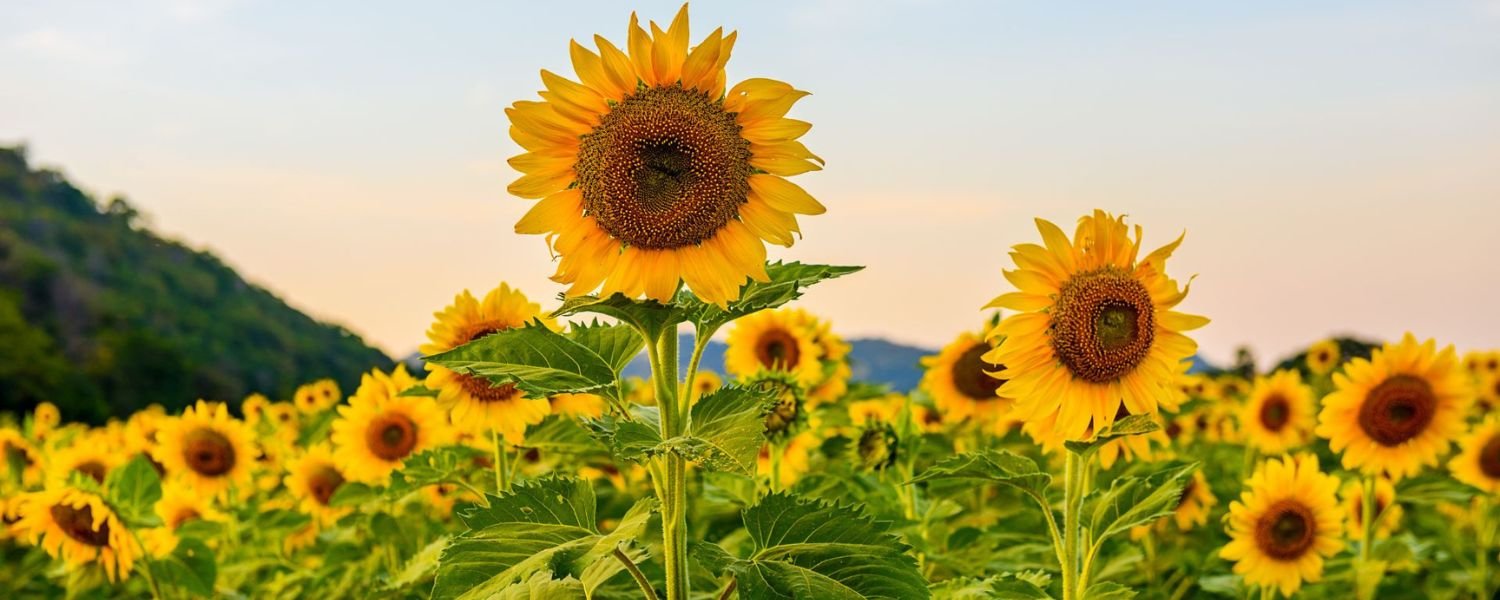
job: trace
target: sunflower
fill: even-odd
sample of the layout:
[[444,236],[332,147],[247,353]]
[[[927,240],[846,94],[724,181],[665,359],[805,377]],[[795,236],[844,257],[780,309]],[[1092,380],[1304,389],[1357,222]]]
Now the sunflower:
[[1336,389],[1324,399],[1316,430],[1318,435],[1327,439],[1333,452],[1342,452],[1343,467],[1371,474],[1384,473],[1396,479],[1417,474],[1424,465],[1433,465],[1465,428],[1464,420],[1472,388],[1461,370],[1451,345],[1438,353],[1433,339],[1420,343],[1409,333],[1400,342],[1377,349],[1369,359],[1354,358],[1333,379]]
[[1202,470],[1196,470],[1185,484],[1179,496],[1173,515],[1173,520],[1180,531],[1187,531],[1207,523],[1211,509],[1217,504],[1217,499],[1214,495]]
[[890,394],[884,397],[873,399],[850,402],[847,407],[850,422],[857,426],[873,423],[894,423],[900,415],[907,403],[907,398],[900,394]]
[[226,491],[230,485],[242,486],[249,482],[255,455],[252,434],[243,423],[230,417],[226,405],[200,401],[193,407],[188,407],[181,417],[163,422],[157,436],[159,442],[153,453],[158,463],[162,465],[169,477],[181,477],[198,493],[213,496]]
[[131,573],[138,549],[130,534],[111,508],[96,494],[69,487],[58,487],[31,494],[25,499],[20,519],[14,526],[14,531],[34,545],[41,547],[51,556],[62,560],[71,567],[94,563],[100,564],[110,582],[127,579]]
[[725,67],[738,34],[716,30],[689,50],[688,8],[685,4],[665,31],[652,22],[649,35],[632,14],[626,54],[601,36],[595,36],[598,54],[573,41],[569,53],[581,84],[544,70],[542,102],[518,102],[508,109],[511,136],[526,152],[509,161],[523,176],[508,187],[511,194],[539,201],[514,227],[519,234],[547,234],[552,251],[561,258],[553,280],[570,285],[567,296],[586,294],[602,286],[602,296],[616,293],[668,302],[682,281],[702,300],[722,306],[738,297],[745,280],[767,281],[764,241],[790,247],[800,230],[794,216],[821,214],[825,208],[787,177],[819,169],[822,161],[797,141],[812,125],[784,117],[795,102],[808,94],[780,81],[758,78],[746,80],[726,91]]
[[14,529],[24,512],[23,508],[29,494],[25,493],[19,493],[8,497],[0,496],[0,541],[10,540],[19,534]]
[[258,424],[265,415],[268,407],[271,403],[270,399],[263,394],[257,393],[253,393],[246,396],[242,401],[240,407],[240,411],[242,418],[247,424],[254,425]]
[[1215,401],[1222,399],[1222,391],[1215,380],[1201,374],[1191,374],[1183,372],[1177,377],[1176,384],[1180,392],[1187,398]]
[[176,532],[185,523],[198,520],[213,521],[223,521],[227,516],[213,508],[209,496],[199,494],[190,487],[177,480],[164,483],[162,487],[162,496],[154,505],[154,511],[162,521],[162,526],[141,531],[142,541],[146,549],[153,557],[161,558],[171,554],[176,549],[179,539]]
[[1496,407],[1500,407],[1500,374],[1487,374],[1476,378],[1476,394],[1477,400],[1475,406],[1481,416],[1490,414]]
[[353,509],[348,507],[341,508],[330,506],[329,501],[346,479],[337,465],[331,449],[327,443],[321,443],[308,448],[306,452],[290,461],[285,479],[285,485],[293,497],[299,500],[299,508],[323,525],[330,525]]
[[1004,369],[1002,365],[989,363],[984,357],[992,350],[983,333],[964,332],[943,348],[938,354],[921,358],[921,364],[925,370],[919,386],[932,397],[944,423],[976,422],[996,433],[1004,433],[1014,422],[1008,417],[1011,401],[996,394],[1005,381],[993,375]]
[[1308,369],[1313,373],[1319,375],[1325,375],[1333,371],[1339,364],[1341,357],[1340,347],[1336,340],[1329,339],[1316,342],[1307,350],[1305,360]]
[[1297,371],[1281,370],[1269,376],[1258,377],[1254,383],[1246,403],[1241,410],[1239,421],[1250,444],[1266,455],[1277,455],[1298,447],[1308,442],[1316,420],[1312,389],[1303,383]]
[[[758,459],[758,471],[768,478],[775,477],[781,489],[792,487],[810,469],[811,451],[819,444],[816,436],[809,432],[804,432],[792,437],[783,444],[771,443],[763,446]],[[780,459],[775,465],[772,461],[772,453],[780,449]]]
[[32,434],[35,439],[40,439],[48,434],[61,423],[61,416],[58,407],[50,402],[43,401],[34,408],[32,419]]
[[565,393],[552,396],[548,399],[551,413],[576,418],[598,418],[602,416],[607,403],[603,397],[593,394],[573,394]]
[[1500,416],[1491,415],[1460,440],[1460,453],[1448,463],[1448,467],[1456,479],[1492,494],[1500,494]]
[[340,391],[337,382],[331,379],[321,379],[298,387],[293,396],[293,403],[299,411],[305,414],[314,414],[330,409],[339,402]]
[[450,442],[452,437],[445,415],[430,397],[397,395],[414,383],[399,364],[390,376],[377,369],[363,376],[361,384],[348,404],[337,407],[339,416],[333,423],[331,438],[337,449],[338,466],[345,477],[351,480],[369,483],[381,483],[410,455]]
[[1017,310],[986,336],[998,346],[983,357],[987,363],[1005,365],[997,376],[1006,380],[997,393],[1015,400],[1012,416],[1069,439],[1082,439],[1111,425],[1122,404],[1130,414],[1153,413],[1160,407],[1173,411],[1183,399],[1175,383],[1186,359],[1196,351],[1196,343],[1181,332],[1204,326],[1208,319],[1172,311],[1188,292],[1165,274],[1165,262],[1180,243],[1181,238],[1139,259],[1141,228],[1137,225],[1133,241],[1124,219],[1099,211],[1081,218],[1071,243],[1059,227],[1040,218],[1036,222],[1046,245],[1020,244],[1010,253],[1018,268],[1004,275],[1019,291],[1001,295],[987,306]]
[[1242,399],[1247,396],[1252,387],[1251,382],[1238,375],[1230,374],[1223,374],[1214,382],[1218,389],[1219,399],[1230,401],[1237,401]]
[[1472,350],[1463,355],[1463,366],[1471,374],[1477,376],[1500,374],[1500,350],[1483,351],[1479,350]]
[[1236,562],[1232,570],[1253,585],[1278,588],[1282,594],[1289,597],[1299,589],[1303,581],[1315,582],[1321,579],[1325,559],[1343,549],[1343,515],[1336,496],[1339,485],[1338,479],[1320,472],[1316,457],[1306,454],[1294,457],[1288,456],[1263,462],[1247,482],[1248,488],[1239,499],[1230,504],[1226,530],[1232,540],[1218,552],[1221,557]]
[[[1396,491],[1391,479],[1377,475],[1374,479],[1375,489],[1375,501],[1374,512],[1376,520],[1375,536],[1380,539],[1386,539],[1398,528],[1403,515],[1403,509],[1396,501]],[[1356,478],[1345,482],[1340,493],[1348,524],[1348,532],[1351,537],[1357,537],[1363,528],[1363,480]]]
[[69,446],[56,452],[49,458],[47,469],[48,474],[47,481],[50,486],[64,486],[74,472],[85,475],[97,483],[102,484],[110,471],[124,463],[129,457],[103,440],[103,436],[96,432],[81,435]]
[[693,399],[695,403],[697,399],[712,393],[723,386],[723,379],[716,373],[712,371],[702,370],[697,372],[694,382]]
[[[451,408],[454,423],[478,431],[497,431],[513,444],[521,443],[527,426],[537,424],[549,414],[549,404],[546,398],[528,398],[512,384],[494,384],[479,376],[458,373],[428,362],[427,387],[437,391],[439,405]],[[455,348],[495,332],[523,326],[538,319],[546,326],[556,328],[550,318],[541,314],[540,305],[529,301],[523,293],[502,283],[479,300],[466,290],[456,296],[453,303],[433,315],[436,319],[427,332],[428,342],[419,348],[424,355],[432,355]]]
[[848,382],[852,375],[852,370],[847,359],[852,347],[839,336],[831,331],[831,326],[827,321],[815,319],[815,340],[820,349],[825,378],[808,392],[809,406],[816,406],[822,403],[838,401],[848,390]]
[[783,308],[758,312],[737,320],[728,336],[725,357],[725,368],[730,374],[745,378],[757,376],[765,370],[790,374],[805,390],[819,384],[824,375],[821,361],[822,347],[817,343],[815,320],[803,310]]
[[[27,487],[40,482],[43,472],[41,456],[36,448],[17,430],[6,427],[0,427],[0,473]],[[13,466],[19,469],[18,473],[12,471]]]
[[300,427],[299,414],[294,404],[287,402],[274,402],[265,408],[265,415],[272,425],[273,430],[277,436],[286,441],[293,441],[297,439]]

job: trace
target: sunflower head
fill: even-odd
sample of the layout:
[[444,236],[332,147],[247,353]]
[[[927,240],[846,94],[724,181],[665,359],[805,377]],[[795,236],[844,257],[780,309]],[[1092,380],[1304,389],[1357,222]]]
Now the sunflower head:
[[1500,350],[1472,350],[1463,355],[1463,365],[1465,370],[1474,376],[1495,375],[1500,375]]
[[67,447],[54,453],[48,461],[48,484],[58,486],[66,484],[70,477],[76,474],[84,476],[101,485],[110,471],[124,463],[128,456],[120,451],[118,447],[109,444],[104,435],[96,430],[79,436]]
[[1490,415],[1460,440],[1460,453],[1450,461],[1448,466],[1454,477],[1463,482],[1492,494],[1500,494],[1500,415]]
[[651,22],[649,34],[632,14],[626,51],[595,35],[597,53],[574,41],[569,51],[579,82],[542,70],[541,101],[518,101],[508,110],[511,138],[526,151],[509,162],[524,175],[508,188],[515,196],[541,200],[515,225],[518,233],[547,235],[553,252],[561,258],[553,280],[568,285],[570,297],[594,290],[667,302],[684,281],[700,299],[722,305],[736,298],[746,279],[766,280],[764,241],[790,247],[799,229],[794,215],[822,214],[824,207],[787,177],[818,169],[822,161],[796,140],[809,130],[811,124],[784,117],[794,103],[808,93],[770,79],[749,79],[726,91],[725,68],[738,35],[718,29],[691,48],[686,4],[665,30]]
[[40,437],[51,431],[61,423],[61,416],[58,407],[51,402],[43,401],[36,406],[32,414],[33,436]]
[[1487,374],[1475,378],[1477,399],[1475,406],[1481,416],[1491,414],[1500,404],[1500,374]]
[[63,485],[31,494],[24,500],[21,516],[12,529],[55,558],[62,560],[72,568],[88,564],[99,564],[110,581],[125,580],[131,572],[139,551],[129,532],[110,507],[96,494]]
[[1187,531],[1207,523],[1212,508],[1217,505],[1217,501],[1202,470],[1197,470],[1187,481],[1178,497],[1178,501],[1173,514],[1173,520],[1180,531]]
[[230,417],[225,404],[200,402],[184,411],[182,416],[163,423],[158,433],[159,443],[152,454],[166,472],[168,477],[182,477],[198,493],[216,495],[226,491],[231,484],[242,485],[248,483],[256,454],[251,431],[242,422]]
[[383,483],[392,471],[401,465],[406,458],[421,451],[450,442],[452,437],[447,418],[430,396],[399,396],[400,392],[414,385],[414,381],[400,365],[390,374],[375,370],[363,376],[361,384],[348,404],[338,406],[338,416],[332,424],[331,440],[335,446],[338,466],[343,476],[351,480],[372,483]]
[[1297,371],[1281,370],[1269,376],[1258,377],[1254,383],[1244,406],[1240,411],[1239,422],[1250,443],[1263,453],[1269,455],[1277,455],[1296,448],[1309,441],[1315,421],[1312,391],[1302,380]]
[[693,392],[695,400],[711,393],[722,387],[724,383],[722,377],[718,374],[712,371],[704,370],[697,371]]
[[882,470],[895,464],[897,457],[899,445],[899,439],[895,430],[889,422],[872,422],[867,424],[862,428],[856,441],[855,450],[863,467],[869,470]]
[[997,393],[1015,400],[1013,415],[1049,435],[1078,440],[1111,425],[1122,406],[1130,414],[1152,413],[1161,408],[1172,410],[1183,400],[1175,379],[1186,367],[1185,360],[1196,351],[1196,343],[1181,332],[1203,326],[1207,319],[1173,311],[1188,292],[1165,274],[1165,263],[1182,239],[1140,257],[1141,227],[1134,228],[1134,239],[1124,219],[1099,211],[1082,218],[1071,240],[1053,223],[1037,219],[1044,245],[1020,244],[1011,254],[1017,268],[1003,274],[1018,290],[999,296],[987,306],[1015,311],[988,334],[991,341],[1004,340],[984,356],[987,363],[1005,366],[997,376],[1006,380]]
[[1370,474],[1385,474],[1397,479],[1418,473],[1424,465],[1433,465],[1463,431],[1465,414],[1471,401],[1472,389],[1458,364],[1457,358],[1451,346],[1439,352],[1433,339],[1419,343],[1410,333],[1399,342],[1377,349],[1369,359],[1354,358],[1333,379],[1337,390],[1325,397],[1315,433],[1329,440],[1331,450],[1342,453],[1343,466]]
[[1343,514],[1338,505],[1339,480],[1321,472],[1315,456],[1307,455],[1288,456],[1263,462],[1247,483],[1248,488],[1237,501],[1231,503],[1227,520],[1227,531],[1232,540],[1218,553],[1224,558],[1235,562],[1233,570],[1252,585],[1277,588],[1288,598],[1299,589],[1303,581],[1315,582],[1321,578],[1325,559],[1334,555],[1343,547]]
[[802,389],[811,389],[824,378],[822,358],[823,348],[817,341],[817,320],[808,313],[799,309],[782,308],[775,310],[761,311],[737,320],[729,334],[725,356],[725,368],[731,374],[745,379],[770,372],[789,375]]
[[972,423],[998,434],[1003,434],[1015,424],[1008,414],[1011,402],[996,393],[1005,381],[996,376],[1005,366],[988,362],[985,357],[993,348],[985,338],[986,332],[964,332],[935,355],[923,358],[921,363],[925,370],[920,383],[921,388],[933,397],[939,415],[946,423]]
[[1325,375],[1333,371],[1341,361],[1341,352],[1340,347],[1336,340],[1328,339],[1317,342],[1310,347],[1306,353],[1305,361],[1309,371],[1317,375]]
[[332,379],[322,379],[299,386],[293,395],[293,403],[299,411],[305,414],[315,414],[330,409],[340,401],[340,390],[337,382]]
[[29,486],[38,482],[43,472],[42,454],[19,430],[7,427],[0,427],[0,474],[19,482],[24,486]]
[[[1375,488],[1374,511],[1376,527],[1375,534],[1378,539],[1386,539],[1399,527],[1404,512],[1400,504],[1396,502],[1396,491],[1392,482],[1388,477],[1377,476],[1373,478]],[[1363,505],[1364,483],[1360,478],[1354,478],[1345,482],[1340,492],[1347,519],[1347,527],[1350,537],[1357,537],[1364,526],[1364,509]]]
[[349,507],[334,507],[329,504],[334,494],[346,481],[328,444],[322,443],[311,447],[288,464],[285,485],[292,496],[298,500],[300,509],[324,525],[330,525],[353,509]]

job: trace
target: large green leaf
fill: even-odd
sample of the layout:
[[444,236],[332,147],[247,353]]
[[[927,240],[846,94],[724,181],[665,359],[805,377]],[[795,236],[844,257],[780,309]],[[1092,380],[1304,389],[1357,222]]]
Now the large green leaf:
[[107,501],[129,527],[151,527],[161,525],[161,520],[154,510],[156,502],[162,498],[162,490],[159,475],[144,456],[136,456],[124,465],[110,471],[106,477],[104,487]]
[[1117,477],[1108,489],[1096,491],[1086,499],[1082,514],[1087,515],[1089,527],[1095,538],[1099,541],[1172,514],[1180,501],[1185,481],[1199,467],[1197,463],[1171,466],[1143,478],[1133,477]]
[[736,560],[727,568],[735,577],[741,598],[747,600],[793,598],[848,599],[925,599],[931,597],[926,582],[900,539],[886,531],[885,524],[877,522],[857,509],[796,497],[786,493],[775,493],[766,497],[757,505],[743,512],[742,517],[752,545],[752,556],[746,560]]
[[[397,499],[413,491],[430,485],[461,482],[466,472],[472,469],[475,458],[483,454],[480,450],[461,445],[454,445],[424,450],[405,459],[402,468],[392,472],[386,492],[388,498]],[[337,505],[344,500],[346,492],[352,496],[347,499],[356,503],[363,501],[355,483],[345,483],[335,493],[330,503]]]
[[781,306],[799,298],[807,287],[822,281],[862,271],[862,266],[834,266],[776,262],[767,265],[766,270],[769,280],[765,282],[750,281],[741,288],[740,297],[723,308],[699,300],[688,290],[681,291],[673,302],[685,313],[701,335],[708,335],[729,322],[752,313]]
[[938,462],[916,477],[913,482],[945,480],[975,480],[996,483],[1016,488],[1045,502],[1045,491],[1051,481],[1051,475],[1043,471],[1030,459],[1006,450],[989,449],[984,451],[957,455]]
[[1105,444],[1117,438],[1146,434],[1159,430],[1161,427],[1155,416],[1148,414],[1128,415],[1117,421],[1113,425],[1086,441],[1067,441],[1064,445],[1070,451],[1086,457],[1096,452]]
[[731,386],[720,389],[700,399],[691,410],[691,436],[702,442],[700,452],[694,459],[699,461],[705,469],[748,475],[754,475],[758,453],[764,443],[764,419],[769,400],[765,393],[751,389]]
[[561,306],[552,313],[552,317],[563,317],[586,313],[602,315],[617,319],[653,337],[657,337],[668,328],[688,320],[688,315],[681,309],[674,305],[665,305],[652,300],[635,300],[618,293],[604,298],[592,295],[564,298]]
[[157,560],[155,564],[165,583],[178,588],[193,597],[209,597],[214,595],[214,587],[217,576],[216,560],[214,554],[202,541],[191,538],[180,538],[176,549],[167,557]]
[[588,420],[586,424],[596,439],[606,446],[617,460],[642,463],[659,451],[663,442],[660,432],[660,417],[658,407],[635,406],[631,408],[632,419],[628,420],[611,414],[607,414],[598,419]]
[[553,579],[549,574],[542,572],[537,572],[525,581],[508,587],[493,597],[496,600],[583,600],[588,597],[583,583],[577,579],[570,577],[559,579]]
[[626,325],[604,325],[596,321],[588,324],[572,324],[566,336],[600,356],[617,374],[645,348],[645,341],[637,331]]
[[598,353],[569,337],[552,331],[536,320],[524,327],[508,329],[490,334],[453,349],[423,359],[463,374],[479,376],[495,384],[511,383],[532,397],[545,397],[560,393],[575,393],[586,392],[611,393],[618,375],[614,366]]
[[1017,600],[1053,600],[1046,590],[1051,578],[1048,574],[1037,572],[1018,573],[1007,573],[981,578],[962,577],[948,580],[930,587],[934,600],[987,600],[994,599]]

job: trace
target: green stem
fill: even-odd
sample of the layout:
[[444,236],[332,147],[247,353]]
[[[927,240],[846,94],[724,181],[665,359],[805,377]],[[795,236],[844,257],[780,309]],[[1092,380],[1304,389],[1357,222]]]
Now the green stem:
[[[1375,481],[1373,476],[1365,475],[1361,485],[1361,524],[1360,539],[1361,543],[1356,564],[1356,580],[1364,576],[1371,559],[1374,535],[1380,515],[1376,513]],[[1356,596],[1361,600],[1372,598],[1383,574],[1383,570],[1374,575],[1374,581],[1357,581]]]
[[1495,594],[1490,582],[1489,555],[1494,544],[1495,534],[1494,527],[1489,524],[1489,514],[1492,509],[1492,500],[1486,495],[1475,505],[1476,543],[1477,548],[1475,570],[1475,587],[1478,599],[1483,600],[1493,598]]
[[659,600],[654,589],[649,581],[634,562],[617,547],[613,550],[613,555],[618,561],[622,563],[642,591],[644,596],[648,600]]
[[131,529],[130,534],[141,551],[141,555],[145,564],[144,574],[152,594],[152,598],[159,600],[164,598],[159,585],[153,574],[154,564],[150,551],[143,543],[136,529]]
[[1144,567],[1146,572],[1147,584],[1148,589],[1154,589],[1156,585],[1157,574],[1155,564],[1156,550],[1155,537],[1154,532],[1152,527],[1148,526],[1143,542],[1145,561]]
[[1083,458],[1076,453],[1068,452],[1066,457],[1065,472],[1065,491],[1063,547],[1063,562],[1061,566],[1063,600],[1076,600],[1081,598],[1079,562],[1080,525],[1080,511],[1083,492]]
[[492,458],[495,475],[496,495],[502,494],[509,489],[509,484],[508,463],[505,459],[502,449],[501,439],[496,430],[492,428],[490,431],[493,448],[493,456]]
[[[668,453],[665,457],[665,470],[661,483],[666,484],[657,492],[662,504],[663,550],[667,600],[688,600],[689,584],[687,575],[686,512],[686,461],[677,453]],[[666,328],[653,344],[654,350],[651,354],[657,405],[662,409],[662,439],[671,439],[684,434],[686,426],[681,409],[677,373],[678,349],[676,327]]]
[[454,482],[476,496],[481,505],[487,508],[489,507],[489,502],[485,493],[476,488],[472,485],[462,480],[454,480]]
[[692,403],[696,398],[695,384],[699,369],[701,358],[714,332],[712,329],[705,331],[695,331],[694,346],[691,353],[687,371],[679,395],[681,401],[680,412],[687,415]]

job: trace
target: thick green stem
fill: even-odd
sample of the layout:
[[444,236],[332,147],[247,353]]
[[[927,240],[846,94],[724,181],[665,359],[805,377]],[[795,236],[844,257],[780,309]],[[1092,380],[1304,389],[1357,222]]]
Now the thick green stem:
[[[1374,536],[1380,516],[1376,511],[1375,477],[1366,475],[1362,481],[1361,498],[1361,522],[1360,539],[1361,543],[1356,564],[1356,578],[1360,579],[1367,576],[1367,568],[1370,563]],[[1373,581],[1356,581],[1356,596],[1361,600],[1372,598],[1384,571],[1373,575]]]
[[495,475],[496,494],[498,495],[503,493],[509,489],[509,484],[508,463],[505,459],[501,440],[496,430],[492,428],[490,431],[493,450],[493,454],[492,458]]
[[[686,498],[686,461],[677,453],[667,453],[665,457],[665,469],[659,481],[658,495],[661,505],[667,600],[687,600],[689,592],[687,573]],[[680,404],[677,370],[678,352],[676,327],[662,331],[660,338],[653,341],[651,354],[656,401],[662,412],[662,439],[671,439],[683,434],[686,428],[685,413]]]
[[1061,568],[1063,600],[1076,600],[1081,598],[1079,563],[1080,525],[1080,511],[1083,492],[1083,474],[1084,466],[1082,457],[1075,453],[1067,452],[1064,479],[1065,486],[1064,505],[1063,561]]

